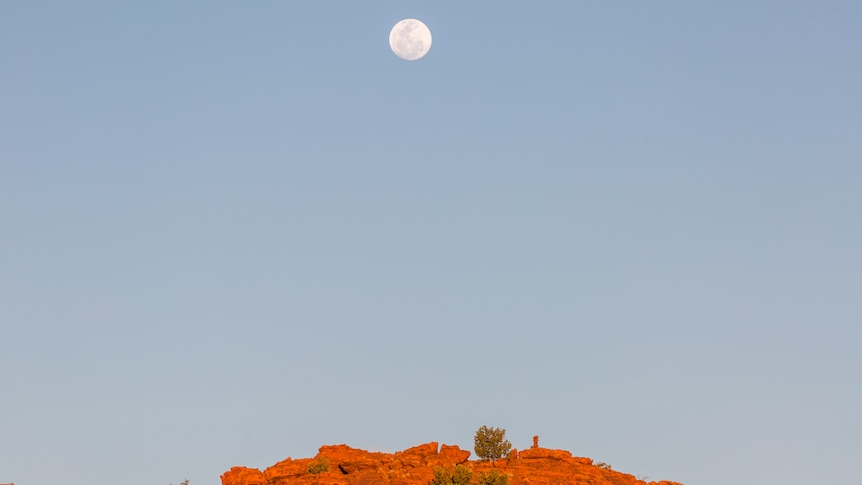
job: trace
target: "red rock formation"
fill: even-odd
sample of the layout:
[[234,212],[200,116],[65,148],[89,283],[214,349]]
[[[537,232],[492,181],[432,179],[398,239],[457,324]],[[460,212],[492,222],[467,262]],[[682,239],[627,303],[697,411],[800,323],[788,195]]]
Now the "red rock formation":
[[260,470],[243,467],[232,467],[231,470],[221,476],[222,482],[223,485],[266,485],[267,483],[263,473]]
[[[438,449],[438,443],[432,442],[392,454],[373,452],[352,448],[346,445],[322,446],[315,457],[295,460],[288,458],[262,471],[244,467],[233,467],[221,477],[223,485],[428,485],[436,467],[450,467],[460,464],[471,468],[475,476],[493,469],[509,476],[509,485],[683,485],[675,482],[665,481],[647,483],[630,475],[596,466],[590,458],[573,457],[569,451],[535,447],[521,451],[518,458],[498,460],[493,463],[486,461],[469,461],[470,452],[455,446],[443,445]],[[313,474],[308,468],[324,458],[329,461],[329,470]]]

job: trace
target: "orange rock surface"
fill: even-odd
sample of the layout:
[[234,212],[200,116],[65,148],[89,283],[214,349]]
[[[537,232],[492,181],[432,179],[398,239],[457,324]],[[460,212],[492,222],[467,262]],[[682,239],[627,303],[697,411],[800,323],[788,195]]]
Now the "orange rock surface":
[[[262,471],[245,467],[233,467],[221,476],[222,485],[428,485],[436,467],[450,467],[460,464],[468,467],[474,472],[474,483],[479,473],[492,470],[508,475],[510,485],[683,485],[672,481],[646,482],[632,475],[596,466],[591,458],[573,457],[569,451],[536,447],[521,451],[516,459],[502,459],[495,462],[469,460],[470,452],[455,446],[443,445],[438,448],[438,443],[431,442],[391,454],[361,450],[344,445],[323,446],[314,458],[295,459],[288,458]],[[314,474],[308,469],[324,458],[329,461],[329,470]]]

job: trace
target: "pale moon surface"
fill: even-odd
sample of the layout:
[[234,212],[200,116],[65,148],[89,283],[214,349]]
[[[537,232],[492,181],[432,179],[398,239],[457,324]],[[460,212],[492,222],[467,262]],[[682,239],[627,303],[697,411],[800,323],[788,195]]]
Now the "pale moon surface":
[[415,19],[404,19],[396,24],[390,32],[389,41],[392,51],[399,57],[406,60],[416,60],[422,58],[430,49],[432,42],[431,32],[423,22]]

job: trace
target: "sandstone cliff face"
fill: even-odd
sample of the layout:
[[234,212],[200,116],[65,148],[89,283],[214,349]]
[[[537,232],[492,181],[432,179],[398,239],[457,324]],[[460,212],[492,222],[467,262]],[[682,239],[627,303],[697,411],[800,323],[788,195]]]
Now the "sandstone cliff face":
[[[683,485],[671,481],[645,482],[631,475],[597,467],[590,458],[573,457],[570,452],[536,447],[521,451],[517,459],[502,459],[493,464],[486,461],[469,461],[470,452],[455,446],[442,445],[438,450],[438,443],[432,442],[391,454],[373,452],[352,448],[346,445],[322,446],[315,458],[295,459],[288,458],[262,471],[244,467],[234,467],[221,476],[222,485],[428,485],[436,467],[450,467],[460,464],[468,467],[474,472],[474,481],[478,473],[494,469],[509,476],[509,485]],[[329,460],[329,470],[318,473],[309,473],[309,467],[318,464],[320,460]]]

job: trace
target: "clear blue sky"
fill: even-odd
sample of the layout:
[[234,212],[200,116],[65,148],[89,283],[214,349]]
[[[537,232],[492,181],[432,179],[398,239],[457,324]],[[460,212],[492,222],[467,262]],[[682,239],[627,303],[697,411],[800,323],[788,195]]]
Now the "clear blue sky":
[[[542,445],[607,462],[622,471],[694,485],[854,483],[862,450],[862,63],[862,4],[858,1],[651,2],[509,1],[146,1],[0,1],[0,481],[26,485],[165,485],[189,478],[192,485],[219,484],[219,475],[236,464],[263,468],[287,457],[311,457],[322,444],[344,443],[371,450],[394,451],[432,440],[472,448],[472,434],[481,425],[502,426],[521,449],[538,433]],[[423,20],[435,35],[431,53],[417,62],[400,61],[387,47],[389,28],[409,16]]]

